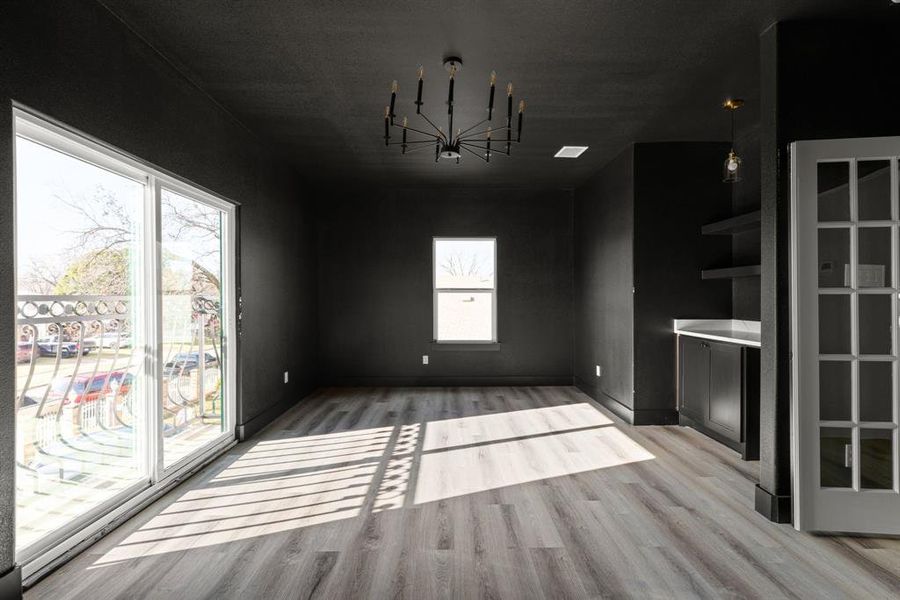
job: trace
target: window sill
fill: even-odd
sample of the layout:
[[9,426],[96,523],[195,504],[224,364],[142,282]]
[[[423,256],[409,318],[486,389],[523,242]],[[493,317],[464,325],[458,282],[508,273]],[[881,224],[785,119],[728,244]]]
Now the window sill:
[[434,351],[465,351],[498,352],[502,349],[499,342],[480,343],[452,342],[437,342],[433,341],[430,348]]

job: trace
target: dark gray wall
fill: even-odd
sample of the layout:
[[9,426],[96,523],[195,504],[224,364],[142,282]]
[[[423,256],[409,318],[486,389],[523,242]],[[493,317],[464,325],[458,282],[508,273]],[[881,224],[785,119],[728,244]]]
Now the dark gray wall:
[[[760,152],[759,123],[757,122],[737,129],[735,145],[736,152],[743,157],[743,172],[742,181],[732,185],[732,211],[734,215],[740,215],[760,209]],[[760,317],[760,277],[743,277],[732,280],[732,291],[733,318],[758,321]],[[760,229],[735,234],[732,238],[732,263],[738,265],[760,264]]]
[[[633,150],[630,146],[600,172],[575,192],[574,287],[575,291],[574,350],[574,373],[576,384],[591,396],[633,410],[634,375],[633,370],[633,281],[634,185]],[[595,365],[602,366],[602,377],[596,377]]]
[[[264,146],[107,11],[95,2],[77,1],[5,2],[0,27],[0,286],[0,342],[0,369],[0,521],[0,575],[13,563],[14,450],[13,381],[14,276],[13,233],[13,149],[11,103],[16,101],[241,203],[241,270],[243,294],[242,377],[243,387],[241,421],[253,431],[308,392],[314,384],[315,286],[311,214],[300,183],[289,169],[265,150]],[[282,384],[282,371],[291,370],[291,384]]]
[[728,266],[719,262],[731,254],[731,240],[722,236],[705,236],[701,234],[702,225],[731,215],[731,188],[722,182],[721,167],[730,145],[719,142],[701,143],[642,143],[634,146],[634,199],[635,213],[634,242],[634,330],[635,410],[642,411],[650,422],[675,421],[676,395],[675,343],[672,327],[674,318],[729,318],[731,314],[731,282],[727,280],[700,280],[701,268]]
[[899,96],[900,80],[885,74],[894,73],[900,58],[900,47],[896,43],[898,14],[894,13],[877,22],[833,21],[780,22],[764,32],[761,39],[762,95],[761,143],[762,163],[762,307],[760,488],[757,494],[757,509],[777,521],[790,520],[790,296],[790,250],[789,143],[799,140],[900,135],[900,113],[889,100]]
[[[431,384],[572,383],[572,194],[565,190],[431,189],[330,190],[322,194],[317,217],[320,324],[319,352],[323,381],[340,384]],[[499,352],[432,350],[432,236],[497,236],[498,325]],[[422,365],[422,354],[430,354],[430,365]]]
[[[575,381],[584,391],[627,420],[639,424],[676,422],[675,343],[672,328],[674,318],[729,318],[731,314],[731,286],[729,281],[702,281],[700,275],[701,268],[727,266],[731,253],[729,238],[700,235],[702,225],[731,215],[731,190],[721,182],[721,164],[729,147],[722,143],[659,143],[632,145],[596,176],[575,192]],[[603,369],[599,379],[594,372],[596,364]]]

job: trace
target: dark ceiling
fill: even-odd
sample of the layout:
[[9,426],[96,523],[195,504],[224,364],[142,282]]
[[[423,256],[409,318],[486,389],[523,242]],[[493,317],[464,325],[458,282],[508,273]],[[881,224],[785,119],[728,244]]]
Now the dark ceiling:
[[[261,2],[249,0],[103,0],[104,4],[259,137],[276,145],[307,177],[325,181],[390,183],[405,187],[436,184],[576,187],[632,141],[728,139],[728,116],[718,107],[725,96],[735,95],[748,100],[738,119],[754,123],[758,113],[758,34],[774,21],[792,18],[870,16],[899,12],[888,0],[678,0],[510,0],[440,2],[288,0]],[[447,74],[441,67],[443,55],[460,54],[465,64],[457,79],[455,123],[464,127],[483,118],[490,70],[498,72],[498,101],[507,81],[514,81],[516,96],[528,101],[522,144],[513,148],[514,157],[496,156],[489,166],[469,155],[459,164],[434,164],[433,154],[425,151],[406,156],[383,144],[383,113],[392,79],[400,80],[397,115],[410,114],[412,126],[417,65],[425,65],[425,110],[431,117],[445,119]],[[577,160],[553,159],[554,152],[563,145],[590,145],[590,150]]]

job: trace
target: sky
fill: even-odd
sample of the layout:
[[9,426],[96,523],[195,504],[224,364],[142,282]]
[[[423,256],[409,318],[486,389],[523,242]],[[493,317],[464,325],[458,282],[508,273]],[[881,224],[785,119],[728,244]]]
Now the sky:
[[[19,293],[33,292],[22,287],[23,277],[35,262],[50,263],[59,274],[65,270],[65,266],[80,254],[76,232],[87,229],[91,222],[67,203],[91,198],[101,189],[112,196],[128,216],[135,230],[129,235],[137,244],[141,241],[145,184],[139,182],[62,153],[21,137],[16,137],[16,244]],[[194,259],[213,272],[219,271],[220,254],[213,251],[219,243],[204,233],[196,235],[190,230],[178,229],[180,235],[177,241],[164,237],[168,269],[190,272],[190,260]],[[164,190],[166,200],[182,209],[193,201]],[[164,223],[164,234],[174,230],[166,228]],[[213,213],[217,209],[202,207]],[[179,258],[185,264],[178,266]]]

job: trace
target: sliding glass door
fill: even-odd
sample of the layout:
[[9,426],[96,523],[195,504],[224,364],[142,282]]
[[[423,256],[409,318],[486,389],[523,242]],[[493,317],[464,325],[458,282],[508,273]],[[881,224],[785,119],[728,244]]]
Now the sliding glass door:
[[120,153],[16,110],[16,399],[16,544],[19,563],[59,552],[111,518],[154,492],[167,479],[233,441],[234,365],[231,359],[235,328],[233,304],[234,208],[229,204]]
[[144,207],[147,179],[127,169],[111,170],[20,135],[16,139],[17,300],[16,385],[17,544],[23,548],[56,536],[71,522],[148,479],[147,448],[147,398],[145,379],[140,375],[144,361]]
[[161,199],[162,350],[163,360],[162,395],[163,447],[164,468],[169,468],[222,434],[224,425],[223,330],[223,240],[225,212],[162,186]]

